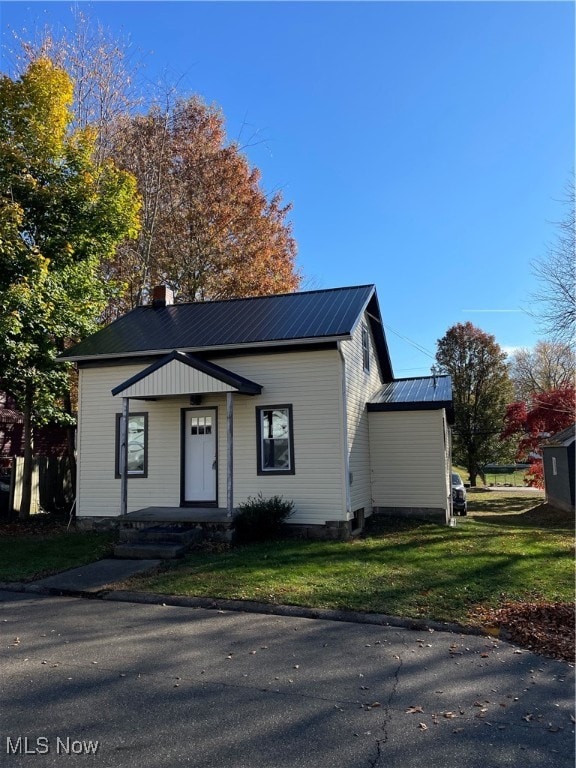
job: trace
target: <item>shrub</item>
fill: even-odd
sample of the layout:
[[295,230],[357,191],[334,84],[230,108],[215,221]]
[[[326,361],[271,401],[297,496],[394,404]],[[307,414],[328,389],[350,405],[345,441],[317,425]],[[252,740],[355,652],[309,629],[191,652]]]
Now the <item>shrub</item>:
[[262,541],[275,538],[282,534],[286,520],[294,513],[294,502],[285,499],[277,495],[265,500],[260,492],[257,497],[250,497],[243,503],[238,506],[238,511],[232,523],[235,534],[236,540],[240,542],[257,541]]

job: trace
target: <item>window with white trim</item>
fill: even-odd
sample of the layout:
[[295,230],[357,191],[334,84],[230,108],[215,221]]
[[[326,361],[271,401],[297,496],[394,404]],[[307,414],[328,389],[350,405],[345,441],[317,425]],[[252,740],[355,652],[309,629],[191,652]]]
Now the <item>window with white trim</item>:
[[291,405],[281,405],[277,406],[265,406],[256,408],[257,425],[257,471],[259,475],[274,474],[294,474],[293,418]]

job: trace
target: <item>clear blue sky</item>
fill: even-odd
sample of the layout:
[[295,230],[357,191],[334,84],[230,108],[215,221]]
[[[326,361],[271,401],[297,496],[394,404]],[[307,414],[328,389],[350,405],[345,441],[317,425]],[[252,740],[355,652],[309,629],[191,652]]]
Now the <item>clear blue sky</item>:
[[[260,141],[246,150],[251,162],[262,170],[265,190],[281,190],[294,207],[291,217],[299,249],[299,264],[311,288],[376,283],[396,376],[428,375],[432,359],[395,334],[399,334],[434,354],[437,341],[453,323],[469,321],[493,335],[503,348],[531,346],[540,335],[526,310],[536,284],[529,266],[555,238],[565,186],[574,172],[574,75],[575,5],[570,2],[231,2],[96,2],[79,4],[114,34],[129,38],[135,57],[143,59],[145,78],[178,81],[182,93],[196,93],[224,108],[229,136]],[[4,2],[0,3],[2,42],[11,44],[11,30],[71,24],[70,2]],[[3,55],[0,69],[10,72],[11,58]]]

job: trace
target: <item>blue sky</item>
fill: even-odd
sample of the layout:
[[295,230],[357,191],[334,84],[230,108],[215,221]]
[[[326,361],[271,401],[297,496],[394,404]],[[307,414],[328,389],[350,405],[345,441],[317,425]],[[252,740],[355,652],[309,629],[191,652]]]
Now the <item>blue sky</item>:
[[[570,2],[95,2],[79,4],[114,35],[128,38],[135,58],[143,60],[142,78],[177,82],[183,94],[198,93],[223,108],[230,137],[252,142],[246,154],[261,170],[266,191],[282,190],[285,200],[294,203],[291,216],[307,287],[318,288],[376,283],[396,376],[428,375],[437,341],[453,323],[468,321],[494,335],[503,348],[531,346],[541,335],[527,311],[536,283],[528,265],[544,254],[565,211],[559,201],[574,170],[574,75],[575,5]],[[11,31],[71,24],[70,2],[1,2],[0,11],[2,42],[12,48]],[[10,71],[11,57],[3,53],[1,70]]]

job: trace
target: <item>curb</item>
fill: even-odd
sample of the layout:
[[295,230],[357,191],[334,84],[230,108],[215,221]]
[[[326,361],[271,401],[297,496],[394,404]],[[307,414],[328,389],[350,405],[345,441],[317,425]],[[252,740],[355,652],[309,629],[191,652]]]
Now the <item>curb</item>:
[[484,628],[430,620],[406,618],[377,613],[368,613],[296,606],[214,598],[190,597],[118,590],[103,590],[95,592],[90,592],[79,590],[65,590],[38,586],[33,583],[13,583],[0,583],[0,590],[19,593],[26,593],[50,596],[62,596],[111,601],[176,607],[197,608],[210,610],[239,612],[352,623],[394,627],[420,631],[439,631],[478,636],[495,635]]

